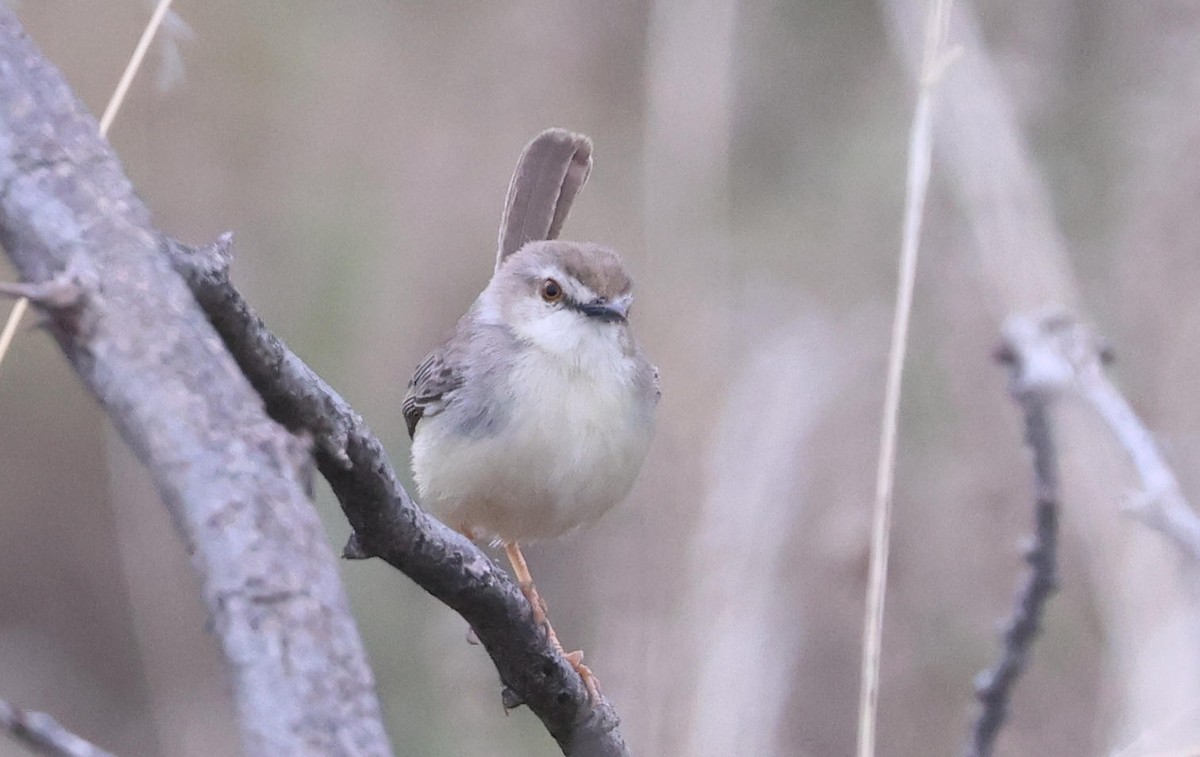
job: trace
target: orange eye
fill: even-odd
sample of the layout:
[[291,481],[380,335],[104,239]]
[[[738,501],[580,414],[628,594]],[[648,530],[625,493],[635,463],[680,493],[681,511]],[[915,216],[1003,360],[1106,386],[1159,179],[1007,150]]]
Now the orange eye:
[[542,283],[540,291],[542,298],[546,301],[552,303],[561,300],[563,296],[563,291],[561,286],[553,279],[547,279]]

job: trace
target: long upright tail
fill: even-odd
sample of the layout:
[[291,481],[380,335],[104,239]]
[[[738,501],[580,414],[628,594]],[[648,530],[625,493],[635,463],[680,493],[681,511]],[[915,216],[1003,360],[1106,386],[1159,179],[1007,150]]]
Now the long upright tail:
[[499,232],[499,245],[496,265],[497,269],[505,258],[531,241],[557,238],[576,196],[586,182],[591,168],[592,143],[589,137],[558,128],[551,128],[541,133],[524,148],[510,182]]

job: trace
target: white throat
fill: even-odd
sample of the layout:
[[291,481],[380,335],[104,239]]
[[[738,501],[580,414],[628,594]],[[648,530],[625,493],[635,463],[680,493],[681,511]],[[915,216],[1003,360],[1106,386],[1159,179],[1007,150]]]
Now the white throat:
[[512,326],[517,337],[540,351],[559,357],[580,368],[603,371],[609,362],[618,361],[625,357],[622,336],[623,327],[617,324],[603,322],[587,318],[567,309],[527,321],[520,321]]

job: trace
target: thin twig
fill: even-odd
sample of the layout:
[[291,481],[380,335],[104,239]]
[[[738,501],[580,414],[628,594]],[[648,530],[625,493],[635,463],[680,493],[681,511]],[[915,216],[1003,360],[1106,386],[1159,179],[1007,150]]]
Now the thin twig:
[[[99,134],[106,136],[142,63],[149,46],[167,13],[173,0],[160,0],[147,24],[109,100],[99,124]],[[0,335],[0,365],[2,365],[20,321],[28,308],[29,300],[23,297],[17,300]]]
[[879,686],[879,676],[895,463],[898,413],[924,206],[930,172],[932,149],[931,122],[936,84],[948,61],[944,52],[949,20],[950,0],[934,0],[929,13],[924,57],[915,112],[910,135],[903,234],[897,296],[889,356],[873,513],[869,587],[865,614],[857,745],[859,757],[874,756]]
[[989,757],[992,753],[996,737],[1006,718],[1012,688],[1026,666],[1033,643],[1039,632],[1047,601],[1057,588],[1057,549],[1059,488],[1056,453],[1047,407],[1052,395],[1035,381],[1031,381],[1019,354],[1007,344],[999,357],[1013,368],[1011,391],[1024,413],[1026,442],[1032,450],[1035,486],[1035,532],[1032,543],[1024,557],[1032,569],[1019,592],[1013,614],[1004,631],[1002,656],[995,667],[980,674],[975,683],[976,695],[982,706],[974,724],[966,753],[967,757]]
[[1107,424],[1129,456],[1142,481],[1142,490],[1127,499],[1123,512],[1168,537],[1194,563],[1200,564],[1200,517],[1184,495],[1175,474],[1166,462],[1152,436],[1120,391],[1101,370],[1079,376],[1078,387],[1081,394]]
[[115,757],[113,754],[87,741],[68,730],[50,715],[44,713],[24,711],[0,699],[0,728],[7,730],[12,737],[21,742],[35,752],[52,757]]

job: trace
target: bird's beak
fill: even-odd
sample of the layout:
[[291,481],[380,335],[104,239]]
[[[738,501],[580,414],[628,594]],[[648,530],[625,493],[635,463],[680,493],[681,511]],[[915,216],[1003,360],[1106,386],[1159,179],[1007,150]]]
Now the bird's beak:
[[579,305],[579,310],[589,317],[593,317],[605,322],[622,322],[626,320],[630,302],[626,297],[613,302],[600,299],[592,302]]

